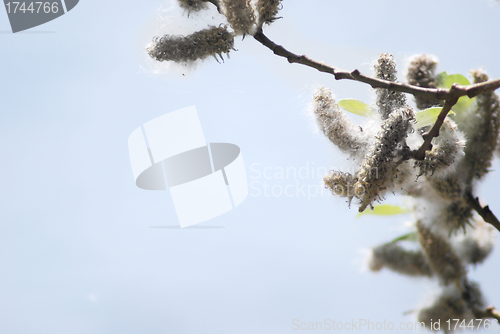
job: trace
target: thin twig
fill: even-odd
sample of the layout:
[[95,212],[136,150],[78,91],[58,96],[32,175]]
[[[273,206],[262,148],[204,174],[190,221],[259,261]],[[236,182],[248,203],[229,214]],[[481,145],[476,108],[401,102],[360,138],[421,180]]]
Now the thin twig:
[[489,208],[489,206],[487,205],[483,207],[480,203],[477,197],[475,197],[469,192],[467,192],[465,196],[468,204],[470,206],[482,217],[485,222],[489,223],[495,227],[499,232],[500,230],[500,222],[498,219]]
[[[439,115],[438,116],[436,121],[430,131],[422,135],[424,141],[420,147],[410,155],[412,159],[419,160],[425,160],[425,152],[432,149],[432,139],[439,136],[440,127],[441,127],[447,115],[453,106],[458,100],[458,97],[453,100],[446,100],[444,105]],[[454,85],[451,89],[452,92],[455,86]]]
[[493,306],[489,306],[485,311],[481,312],[476,312],[478,313],[474,314],[480,318],[488,318],[495,319],[500,322],[500,312]]

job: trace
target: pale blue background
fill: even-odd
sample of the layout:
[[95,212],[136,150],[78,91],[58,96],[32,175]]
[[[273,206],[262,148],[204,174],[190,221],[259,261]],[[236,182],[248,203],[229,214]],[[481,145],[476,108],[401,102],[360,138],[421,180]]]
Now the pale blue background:
[[[350,321],[362,318],[382,322],[414,321],[414,314],[402,315],[419,307],[434,286],[429,280],[412,279],[384,271],[378,274],[362,272],[362,250],[404,233],[402,223],[412,217],[356,218],[356,207],[349,210],[343,200],[332,196],[286,197],[249,196],[240,207],[203,225],[225,227],[214,229],[157,229],[148,227],[178,224],[169,192],[143,191],[134,185],[127,149],[127,137],[138,126],[160,115],[195,104],[208,142],[233,142],[241,147],[249,179],[283,187],[287,185],[317,186],[320,178],[256,179],[256,169],[347,167],[349,162],[316,131],[307,111],[314,88],[321,84],[332,88],[337,98],[355,97],[370,102],[373,96],[366,85],[336,81],[330,76],[278,59],[251,38],[238,39],[230,60],[221,65],[210,59],[185,78],[178,71],[155,76],[143,48],[152,36],[146,34],[163,1],[110,1],[82,0],[69,14],[23,33],[11,34],[5,11],[0,10],[0,333],[293,333],[291,321]],[[363,1],[284,1],[283,18],[266,30],[270,37],[291,49],[345,69],[359,68],[368,74],[379,52],[392,52],[399,63],[401,80],[406,56],[424,52],[436,54],[441,61],[439,70],[466,74],[468,70],[483,66],[492,77],[500,78],[500,4],[488,0]],[[470,272],[479,282],[490,303],[500,306],[499,275],[500,252],[498,248],[485,264]],[[479,189],[480,196],[500,215],[499,174],[491,173]],[[387,195],[390,202],[401,203],[403,199]]]

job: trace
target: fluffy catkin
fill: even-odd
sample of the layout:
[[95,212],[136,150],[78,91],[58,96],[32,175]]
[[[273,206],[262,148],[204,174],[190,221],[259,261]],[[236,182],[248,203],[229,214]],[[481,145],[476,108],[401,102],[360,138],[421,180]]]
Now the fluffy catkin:
[[462,283],[462,296],[466,303],[468,308],[475,314],[478,310],[482,310],[485,308],[486,304],[478,283],[465,279]]
[[[470,324],[478,326],[480,322],[472,320],[478,318],[476,314],[484,309],[485,305],[484,299],[481,291],[477,283],[463,279],[460,290],[455,283],[444,287],[442,293],[434,302],[432,306],[423,309],[419,311],[418,318],[418,322],[424,322],[427,328],[433,330],[446,329],[452,332],[455,330],[461,330],[460,326],[455,326],[455,319],[464,321],[468,329]],[[446,322],[451,320],[451,325],[449,328]],[[440,326],[434,326],[439,321]],[[475,331],[480,329],[476,326]]]
[[[435,323],[440,322],[440,329],[447,325],[446,321],[453,319],[470,319],[474,316],[467,306],[467,304],[456,287],[451,286],[440,295],[434,302],[432,306],[420,310],[418,316],[418,322],[424,322],[427,329],[434,330],[439,330]],[[454,330],[452,326],[450,330]]]
[[[498,96],[493,92],[486,92],[476,96],[476,109],[463,121],[469,123],[463,126],[466,130],[467,142],[465,149],[465,155],[464,164],[462,167],[462,172],[467,179],[467,183],[471,183],[473,179],[480,179],[488,172],[491,165],[491,161],[497,144],[500,125],[500,104]],[[480,83],[488,80],[488,76],[480,70],[472,71],[474,83]]]
[[[426,55],[418,55],[413,58],[409,64],[407,78],[409,84],[425,88],[436,88],[437,84],[435,74],[435,70],[438,63],[436,58],[434,56]],[[436,99],[417,96],[415,98],[417,107],[420,109],[425,109],[433,106],[442,105],[441,101]]]
[[460,259],[453,251],[448,241],[433,232],[420,221],[417,221],[417,229],[420,243],[428,260],[429,265],[434,273],[436,274],[445,285],[450,283],[459,281],[465,274],[465,269]]
[[[380,88],[376,89],[377,95],[377,99],[376,103],[379,108],[379,112],[381,115],[382,120],[387,119],[392,112],[406,105],[406,98],[404,94],[400,92],[392,91]],[[395,82],[397,78],[396,64],[395,63],[392,55],[385,53],[379,55],[379,59],[375,66],[375,73],[377,78],[389,81]]]
[[348,197],[349,205],[354,195],[353,192],[354,187],[355,179],[350,173],[346,173],[337,171],[332,171],[324,177],[324,182],[327,188],[331,190],[333,194],[342,197]]
[[377,136],[371,151],[367,153],[360,169],[357,174],[358,179],[354,188],[354,193],[361,201],[359,212],[363,211],[385,190],[393,186],[393,170],[395,166],[394,161],[396,149],[407,136],[411,128],[411,122],[414,118],[413,110],[407,106],[390,114],[389,118],[382,124],[382,129]]
[[435,172],[444,170],[464,156],[464,143],[455,122],[448,118],[446,118],[439,132],[439,136],[433,139],[433,149],[425,152],[425,159],[420,161],[415,161],[415,166],[419,168],[420,170],[419,176],[428,174],[433,175]]
[[449,232],[454,232],[461,229],[464,230],[467,224],[469,224],[472,217],[472,208],[466,203],[462,197],[453,201],[449,204],[445,206],[442,210],[438,211],[436,224],[441,228]]
[[257,3],[257,9],[259,16],[259,26],[262,26],[263,23],[269,24],[273,23],[277,18],[278,20],[277,14],[282,0],[259,0]]
[[407,250],[400,246],[394,243],[389,243],[373,248],[372,253],[372,257],[369,266],[372,271],[378,271],[383,268],[387,268],[393,271],[410,276],[426,276],[431,277],[433,273],[424,254],[419,251],[415,251]]
[[221,8],[223,13],[226,17],[227,21],[234,31],[236,35],[242,35],[251,34],[253,30],[255,22],[255,14],[252,7],[250,0],[221,0]]
[[433,178],[427,179],[432,187],[438,194],[441,197],[448,200],[460,200],[463,196],[463,184],[458,180],[454,174],[453,174],[443,178]]
[[482,263],[491,253],[494,247],[497,232],[492,225],[485,223],[482,219],[478,219],[473,227],[468,227],[467,234],[462,234],[458,237],[459,239],[456,243],[456,253],[464,262],[476,265]]
[[166,35],[162,37],[155,37],[152,44],[146,49],[149,55],[157,61],[171,61],[184,63],[206,58],[206,57],[219,55],[222,59],[222,53],[228,54],[233,47],[234,43],[234,36],[224,27],[210,27],[210,28],[199,31],[187,36],[174,36]]
[[342,152],[350,154],[351,156],[361,158],[364,154],[368,143],[360,128],[354,125],[344,113],[340,109],[332,97],[330,90],[321,86],[315,93],[313,97],[313,108],[319,127],[322,131]]

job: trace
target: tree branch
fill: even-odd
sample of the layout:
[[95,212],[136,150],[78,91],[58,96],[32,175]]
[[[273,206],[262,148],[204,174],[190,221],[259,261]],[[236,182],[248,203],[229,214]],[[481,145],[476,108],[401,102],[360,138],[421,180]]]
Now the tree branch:
[[498,219],[489,208],[489,206],[482,207],[477,197],[475,197],[469,192],[467,192],[465,196],[468,204],[469,205],[482,217],[485,222],[489,223],[495,227],[499,232],[500,230],[500,222]]
[[296,63],[317,69],[318,71],[328,73],[334,75],[336,80],[340,80],[344,79],[358,81],[368,84],[373,88],[382,88],[428,98],[435,98],[441,100],[453,100],[462,96],[474,97],[486,91],[492,91],[500,88],[500,79],[492,80],[472,85],[466,86],[456,85],[450,89],[434,88],[425,88],[397,82],[393,82],[381,79],[370,77],[362,74],[356,69],[352,72],[341,70],[321,62],[316,61],[304,55],[298,55],[291,52],[282,46],[275,43],[266,36],[260,28],[253,37],[259,42],[279,56],[286,58],[289,63]]

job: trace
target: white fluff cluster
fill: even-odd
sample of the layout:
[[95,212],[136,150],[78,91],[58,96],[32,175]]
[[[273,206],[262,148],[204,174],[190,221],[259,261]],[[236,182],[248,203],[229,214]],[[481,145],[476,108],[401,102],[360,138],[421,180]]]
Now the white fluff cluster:
[[[431,305],[420,310],[417,317],[428,326],[434,321],[444,322],[450,319],[473,319],[484,313],[485,303],[479,286],[468,279],[467,273],[470,266],[482,263],[492,251],[496,235],[494,229],[479,218],[473,221],[472,209],[467,202],[466,193],[474,190],[475,182],[486,174],[497,145],[500,126],[500,101],[494,93],[481,94],[469,110],[461,114],[447,117],[440,130],[440,135],[432,140],[432,150],[427,151],[423,160],[412,160],[411,152],[419,147],[423,141],[422,136],[430,127],[417,128],[414,121],[414,111],[407,104],[404,94],[381,89],[376,90],[376,99],[381,125],[378,132],[362,131],[346,117],[332,98],[329,90],[321,88],[314,94],[313,107],[320,128],[335,146],[359,163],[359,168],[354,174],[332,170],[324,179],[326,187],[336,196],[359,199],[359,212],[363,211],[375,201],[381,201],[386,192],[396,192],[413,197],[415,222],[414,240],[418,242],[416,248],[408,249],[402,246],[399,239],[373,248],[369,261],[369,268],[373,271],[379,271],[384,268],[409,276],[431,277],[439,283],[441,291]],[[434,57],[425,55],[413,58],[408,73],[409,83],[422,87],[437,87],[435,71],[438,62]],[[396,66],[391,55],[381,54],[375,66],[376,77],[384,80],[396,81]],[[417,99],[417,107],[424,108],[439,105],[441,101],[429,99]],[[482,71],[473,71],[474,82],[487,81],[487,77]]]

